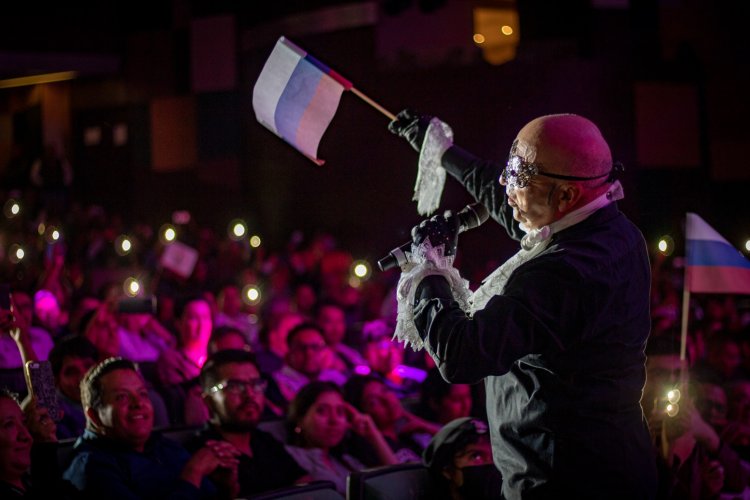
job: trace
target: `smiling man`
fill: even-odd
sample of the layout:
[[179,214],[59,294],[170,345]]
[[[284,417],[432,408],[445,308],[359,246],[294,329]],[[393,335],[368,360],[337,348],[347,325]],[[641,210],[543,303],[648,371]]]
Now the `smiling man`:
[[412,317],[414,330],[405,329],[404,337],[426,347],[446,381],[454,383],[485,382],[487,410],[494,462],[503,476],[502,497],[507,499],[588,498],[647,499],[656,495],[656,464],[640,402],[645,379],[645,345],[650,329],[649,301],[650,269],[645,241],[639,230],[617,209],[616,201],[624,196],[616,176],[620,169],[598,127],[586,118],[571,114],[546,115],[532,120],[518,132],[505,165],[479,159],[453,144],[441,121],[403,111],[388,127],[419,151],[429,142],[422,154],[434,156],[441,167],[462,184],[521,245],[520,251],[487,277],[473,295],[456,277],[451,261],[456,251],[458,218],[438,215],[414,228],[413,243],[426,249],[442,246],[449,259],[430,257],[404,270],[399,287],[402,297],[398,317]]
[[[244,350],[222,350],[212,355],[203,366],[200,377],[204,400],[211,416],[208,426],[188,448],[198,448],[210,440],[225,441],[237,450],[239,462],[237,472],[239,483],[238,495],[244,497],[301,482],[307,479],[306,473],[285,450],[283,444],[267,433],[257,428],[265,403],[264,392],[267,382],[262,379],[253,354]],[[223,482],[223,477],[214,477],[217,482]]]
[[211,441],[191,455],[177,443],[153,433],[153,410],[144,381],[132,362],[119,358],[110,358],[89,369],[81,384],[81,399],[86,416],[87,427],[83,435],[75,444],[75,457],[63,476],[86,498],[178,498],[182,499],[199,498],[212,495],[216,488],[205,477],[218,468],[235,471],[237,463],[235,451],[225,443]]

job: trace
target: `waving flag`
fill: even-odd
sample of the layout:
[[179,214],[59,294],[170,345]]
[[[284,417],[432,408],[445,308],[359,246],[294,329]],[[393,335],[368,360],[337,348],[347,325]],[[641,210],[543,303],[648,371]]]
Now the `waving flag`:
[[336,111],[343,91],[352,89],[352,84],[284,37],[281,36],[269,57],[256,83],[253,93],[253,107],[259,122],[319,165],[323,165],[324,161],[317,158],[317,149],[321,139]]
[[750,294],[750,262],[724,238],[695,213],[688,213],[686,224],[686,251],[687,265],[685,278],[687,290],[691,292],[710,293]]

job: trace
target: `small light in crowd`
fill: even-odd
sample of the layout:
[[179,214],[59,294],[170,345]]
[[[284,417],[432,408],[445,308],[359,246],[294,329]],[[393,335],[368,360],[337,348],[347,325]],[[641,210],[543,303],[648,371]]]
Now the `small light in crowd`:
[[746,251],[750,252],[750,239],[749,239],[745,242],[744,246],[746,250]]
[[674,404],[678,403],[681,397],[681,393],[680,393],[679,389],[673,389],[668,391],[667,395],[667,399],[669,403]]
[[23,260],[25,256],[25,251],[21,246],[17,244],[13,244],[10,248],[9,257],[10,261],[15,264]]
[[123,256],[129,254],[132,249],[132,243],[127,235],[121,235],[116,239],[115,246],[115,251],[119,254],[117,255]]
[[243,291],[243,295],[244,301],[248,304],[256,304],[260,300],[261,294],[259,289],[254,285],[247,285]]
[[234,240],[238,240],[244,237],[247,232],[247,228],[245,222],[239,219],[236,219],[230,222],[229,229],[229,236]]
[[261,239],[259,235],[254,235],[250,237],[249,242],[249,243],[252,248],[256,248],[260,247],[261,243]]
[[165,224],[161,226],[159,234],[160,234],[160,238],[163,243],[169,243],[173,242],[176,238],[177,234],[175,228],[170,224]]
[[368,278],[370,274],[370,267],[366,261],[356,261],[353,266],[353,273],[357,278],[364,279]]
[[666,235],[659,239],[657,245],[658,251],[667,256],[672,254],[674,250],[674,242],[670,235]]
[[53,241],[58,241],[60,237],[60,233],[57,229],[53,229],[50,236]]
[[62,236],[60,230],[53,226],[47,226],[45,233],[45,238],[48,243],[54,243],[60,240],[61,236]]
[[666,407],[666,412],[669,417],[673,417],[677,415],[679,412],[679,405],[675,403],[668,403]]
[[20,214],[21,209],[20,205],[16,200],[11,198],[5,203],[4,208],[4,213],[7,218],[12,218]]
[[481,44],[485,42],[485,38],[484,35],[478,33],[473,35],[473,41],[477,44]]
[[133,297],[137,296],[141,290],[141,286],[138,280],[134,277],[130,277],[125,280],[124,287],[124,291],[128,296]]
[[501,31],[503,35],[510,36],[512,33],[513,35],[513,30],[511,26],[505,25],[504,24],[501,28]]
[[358,288],[362,285],[361,279],[356,277],[357,276],[350,276],[350,277],[348,281],[349,285],[353,288]]
[[46,225],[42,222],[38,224],[37,231],[40,236],[41,236],[45,234],[46,230]]

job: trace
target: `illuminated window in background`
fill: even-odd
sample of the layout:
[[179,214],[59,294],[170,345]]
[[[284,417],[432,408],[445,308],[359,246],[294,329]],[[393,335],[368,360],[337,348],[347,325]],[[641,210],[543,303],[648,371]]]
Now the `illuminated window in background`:
[[499,65],[514,59],[520,38],[520,33],[518,13],[515,7],[510,8],[498,8],[478,7],[473,10],[474,24],[474,41],[482,51],[484,60],[493,65]]

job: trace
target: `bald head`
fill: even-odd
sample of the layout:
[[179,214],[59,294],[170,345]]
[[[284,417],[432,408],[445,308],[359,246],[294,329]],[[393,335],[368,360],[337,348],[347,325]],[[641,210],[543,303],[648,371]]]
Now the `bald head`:
[[612,159],[609,147],[597,126],[588,119],[572,114],[555,114],[536,118],[523,127],[517,136],[512,154],[517,154],[527,161],[542,164],[544,172],[585,177],[592,177],[608,173],[612,165]]

